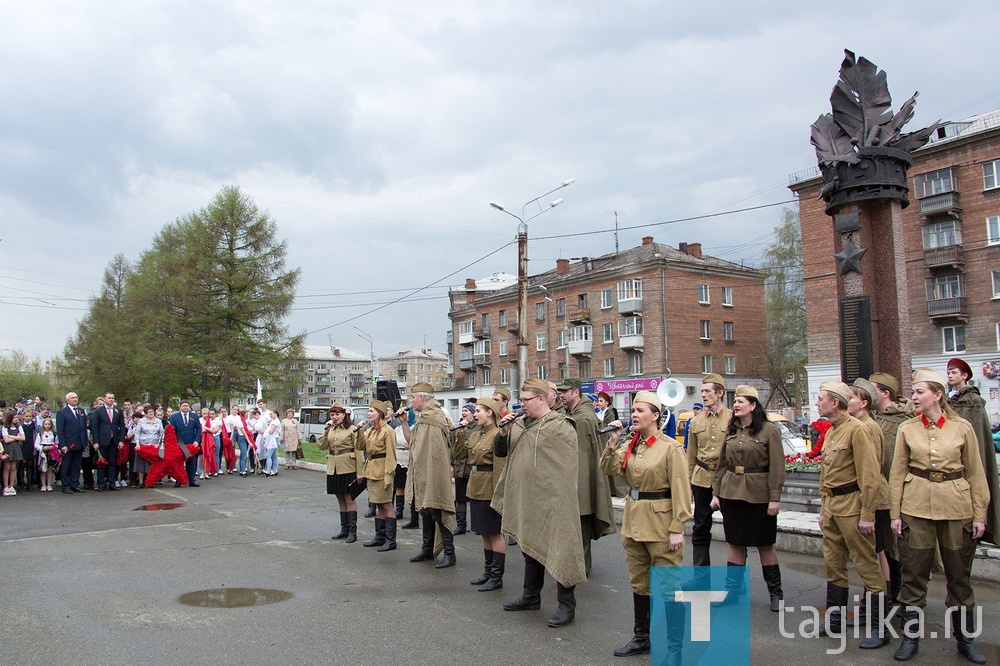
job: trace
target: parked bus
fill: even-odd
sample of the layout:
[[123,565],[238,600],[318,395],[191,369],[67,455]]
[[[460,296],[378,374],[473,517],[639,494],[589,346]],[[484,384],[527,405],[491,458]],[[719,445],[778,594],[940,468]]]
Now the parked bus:
[[[314,444],[320,435],[324,432],[326,423],[329,419],[329,406],[312,405],[299,407],[298,418],[303,438]],[[356,423],[367,418],[367,406],[352,406],[347,408],[351,414],[352,422]]]

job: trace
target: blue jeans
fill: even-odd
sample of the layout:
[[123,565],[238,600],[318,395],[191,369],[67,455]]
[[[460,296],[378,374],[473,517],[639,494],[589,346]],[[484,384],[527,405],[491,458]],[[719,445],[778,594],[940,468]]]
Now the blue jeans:
[[279,465],[278,448],[268,449],[266,453],[266,466],[265,471],[269,473],[277,473]]
[[246,473],[248,447],[248,443],[245,436],[241,433],[234,436],[234,441],[238,444],[239,450],[239,461],[238,466],[240,474]]

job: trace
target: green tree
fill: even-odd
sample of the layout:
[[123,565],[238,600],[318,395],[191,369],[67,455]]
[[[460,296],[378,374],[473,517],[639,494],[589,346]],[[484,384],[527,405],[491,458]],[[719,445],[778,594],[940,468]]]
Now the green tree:
[[804,280],[801,233],[797,212],[787,208],[782,211],[782,221],[775,229],[773,243],[765,250],[761,269],[765,274],[765,309],[767,325],[767,342],[765,349],[767,378],[769,382],[771,399],[780,395],[787,405],[799,405],[802,386],[805,379],[805,365],[808,360]]
[[0,356],[0,396],[7,401],[8,407],[13,407],[14,401],[18,398],[32,398],[36,396],[44,396],[51,399],[55,387],[53,382],[46,374],[40,359],[30,359],[26,354],[19,350],[13,350],[9,356]]
[[155,349],[157,375],[155,392],[191,396],[204,404],[227,400],[234,394],[253,393],[258,377],[272,394],[285,390],[286,365],[300,356],[303,335],[291,336],[284,321],[293,303],[300,270],[286,268],[287,242],[277,240],[275,222],[236,187],[224,187],[209,205],[166,226],[154,239],[151,248],[141,256],[136,265],[134,286],[128,293],[128,301],[142,304],[145,317],[139,333],[144,339],[144,348]]

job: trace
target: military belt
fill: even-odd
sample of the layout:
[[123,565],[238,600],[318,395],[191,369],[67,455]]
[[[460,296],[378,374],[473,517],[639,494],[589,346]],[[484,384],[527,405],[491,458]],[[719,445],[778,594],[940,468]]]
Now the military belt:
[[860,486],[856,483],[838,487],[831,488],[830,491],[834,496],[841,496],[851,494],[856,492],[860,492]]
[[629,495],[633,500],[648,500],[671,499],[671,492],[669,489],[661,491],[655,491],[641,492],[631,488]]
[[475,473],[476,472],[492,472],[495,466],[492,465],[471,465],[471,471]]
[[938,471],[931,471],[910,466],[908,471],[914,475],[928,480],[932,482],[939,483],[944,481],[955,480],[960,478],[964,478],[964,469],[954,472],[946,473]]
[[738,465],[733,467],[733,472],[738,475],[750,474],[755,473],[765,473],[769,472],[769,467],[747,467],[740,465]]
[[369,455],[369,459],[381,459],[386,458],[386,454],[384,453],[380,453],[376,454]]
[[707,463],[700,460],[696,460],[696,465],[702,468],[713,472],[717,470],[718,464],[717,462],[713,463]]

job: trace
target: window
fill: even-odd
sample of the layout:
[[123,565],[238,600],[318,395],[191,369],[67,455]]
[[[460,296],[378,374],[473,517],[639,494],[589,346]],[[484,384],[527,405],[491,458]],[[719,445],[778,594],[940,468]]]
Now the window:
[[499,348],[498,352],[500,356],[506,356],[508,353],[508,339],[500,339],[498,342]]
[[571,331],[570,341],[584,341],[591,340],[592,334],[592,326],[586,325],[580,325],[574,327]]
[[926,280],[926,295],[928,301],[932,301],[944,299],[965,297],[963,275],[958,273],[945,275],[937,276]]
[[946,168],[923,174],[914,177],[914,186],[915,194],[918,199],[954,191],[954,183],[952,177],[951,168]]
[[470,373],[467,378],[467,384],[470,389],[476,387],[476,373]]
[[728,355],[724,357],[725,367],[725,373],[730,375],[736,373],[736,356]]
[[961,223],[956,220],[949,220],[924,226],[922,230],[923,238],[923,249],[928,250],[943,247],[958,245],[962,244]]
[[[489,339],[485,339],[474,342],[474,355],[489,355],[491,352],[491,344]],[[423,364],[420,364],[420,370],[423,370]]]
[[559,363],[558,366],[559,379],[565,379],[569,376],[567,371],[567,367],[565,363]]
[[700,304],[710,304],[709,284],[698,284],[698,299]]
[[536,320],[541,321],[545,320],[545,306],[544,302],[540,303],[536,303]]
[[613,307],[613,289],[605,289],[600,292],[601,294],[601,309],[608,309]]
[[306,367],[307,367],[308,370],[314,370],[314,364],[312,363],[308,363]]
[[642,335],[643,331],[642,326],[642,317],[626,317],[619,320],[619,337],[626,336]]
[[566,303],[565,298],[559,298],[556,302],[557,317],[564,317],[566,313]]
[[633,354],[628,357],[629,365],[629,374],[633,375],[637,375],[642,374],[642,354]]
[[565,348],[566,344],[565,335],[565,330],[558,330],[557,333],[557,348],[561,349]]
[[464,321],[459,323],[459,335],[472,335],[474,328],[474,321]]
[[637,299],[642,298],[642,290],[641,279],[630,279],[628,280],[620,281],[617,286],[618,290],[618,300]]
[[[590,377],[591,373],[591,368],[589,360],[582,360],[578,362],[578,369],[580,378],[582,379]],[[997,328],[1000,330],[1000,327]]]
[[702,373],[707,374],[712,372],[712,359],[711,355],[703,355],[701,358]]
[[710,320],[700,320],[700,338],[703,340],[711,340],[710,324]]
[[506,327],[507,323],[507,319],[506,310],[499,310],[498,315],[498,325],[502,328]]
[[983,178],[983,186],[984,190],[987,190],[1000,187],[1000,160],[986,163],[982,164]]
[[724,340],[729,341],[734,341],[734,326],[733,322],[724,322],[723,326],[723,330]]
[[943,345],[943,349],[944,353],[953,353],[962,352],[966,350],[964,326],[955,326],[951,327],[946,327],[942,329]]
[[490,378],[490,369],[483,369],[482,374],[482,385],[487,385],[491,383]]
[[510,384],[510,370],[506,368],[500,368],[500,384]]
[[536,335],[536,351],[545,351],[546,347],[546,334],[540,333]]
[[481,316],[482,330],[484,334],[488,334],[489,328],[489,313],[483,313]]
[[726,307],[733,307],[733,287],[722,287],[722,305]]
[[603,325],[603,343],[605,344],[614,342],[614,324],[609,323]]
[[578,307],[586,309],[588,306],[588,294],[585,293],[578,296]]
[[605,377],[612,377],[615,375],[614,366],[614,358],[606,358],[603,362],[603,373]]
[[537,378],[542,380],[546,380],[546,365],[538,365],[536,370]]
[[1000,271],[994,270],[992,273],[992,280],[993,298],[995,299],[1000,298]]
[[986,218],[987,226],[987,240],[989,245],[992,245],[1000,243],[1000,216],[993,216]]

